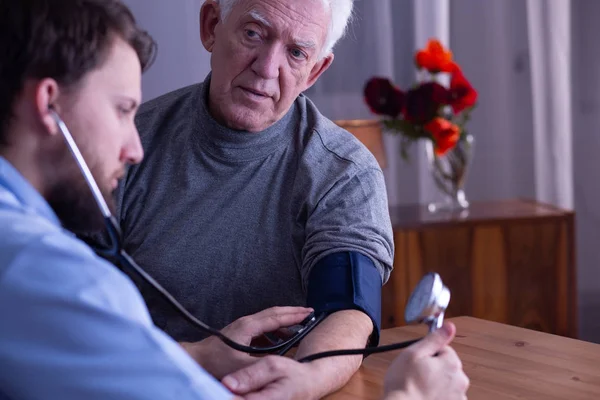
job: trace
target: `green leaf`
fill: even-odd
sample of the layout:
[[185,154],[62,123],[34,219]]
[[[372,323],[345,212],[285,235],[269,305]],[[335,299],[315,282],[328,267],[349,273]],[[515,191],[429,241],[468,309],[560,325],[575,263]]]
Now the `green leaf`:
[[421,126],[412,123],[405,120],[399,119],[392,119],[388,120],[383,120],[386,131],[394,133],[400,133],[405,136],[416,139],[422,138],[427,136],[427,133],[423,130]]

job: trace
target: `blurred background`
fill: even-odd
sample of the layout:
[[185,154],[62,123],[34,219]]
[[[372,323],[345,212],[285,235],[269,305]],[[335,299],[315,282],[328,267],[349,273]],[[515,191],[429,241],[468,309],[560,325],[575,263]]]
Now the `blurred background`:
[[[354,19],[347,34],[336,47],[334,64],[307,93],[325,115],[332,119],[374,119],[363,101],[363,86],[374,75],[388,77],[404,89],[415,81],[414,52],[434,36],[450,48],[465,74],[479,93],[478,104],[468,128],[475,138],[474,157],[466,186],[469,201],[478,201],[526,198],[576,211],[576,262],[579,338],[600,342],[600,220],[600,182],[597,178],[600,161],[600,46],[596,40],[600,35],[600,0],[356,0]],[[143,79],[144,101],[172,90],[202,81],[210,70],[210,56],[203,48],[199,39],[198,17],[202,0],[125,0],[139,21],[157,40],[159,49],[157,61]],[[386,133],[384,137],[387,165],[385,169],[390,206],[430,202],[438,195],[431,179],[422,145],[413,147],[409,164],[400,159],[398,137]]]

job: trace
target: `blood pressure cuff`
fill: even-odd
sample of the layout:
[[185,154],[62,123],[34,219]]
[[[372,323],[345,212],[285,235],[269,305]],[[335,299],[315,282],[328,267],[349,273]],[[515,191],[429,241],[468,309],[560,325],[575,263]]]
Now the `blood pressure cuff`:
[[378,344],[381,326],[381,297],[382,283],[380,273],[371,259],[358,252],[340,252],[327,255],[318,261],[313,267],[309,275],[307,305],[314,308],[316,314],[323,313],[332,313],[337,311],[353,309],[362,311],[370,317],[373,323],[373,331],[366,346],[375,348]]

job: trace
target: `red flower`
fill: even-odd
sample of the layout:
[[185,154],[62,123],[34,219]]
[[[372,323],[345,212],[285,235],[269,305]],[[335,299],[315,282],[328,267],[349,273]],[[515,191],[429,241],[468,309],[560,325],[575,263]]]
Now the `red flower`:
[[415,63],[419,69],[423,68],[432,73],[447,72],[452,72],[456,67],[452,59],[452,52],[444,47],[439,40],[433,39],[428,41],[427,46],[423,49],[418,51],[415,57]]
[[455,114],[459,114],[462,110],[475,105],[477,99],[478,93],[471,85],[464,76],[459,68],[457,68],[452,74],[450,86],[450,104],[452,107]]
[[448,151],[454,147],[460,138],[460,128],[444,118],[437,117],[423,127],[432,135],[435,145],[435,151],[438,156],[444,155]]
[[389,79],[377,77],[374,77],[369,80],[365,86],[364,93],[365,101],[373,113],[393,117],[398,116],[403,110],[405,102],[405,95],[400,89],[393,85]]
[[416,123],[425,123],[429,121],[437,115],[439,108],[443,105],[448,103],[449,94],[448,89],[436,82],[426,82],[408,91],[406,97],[406,108],[405,115],[407,120]]

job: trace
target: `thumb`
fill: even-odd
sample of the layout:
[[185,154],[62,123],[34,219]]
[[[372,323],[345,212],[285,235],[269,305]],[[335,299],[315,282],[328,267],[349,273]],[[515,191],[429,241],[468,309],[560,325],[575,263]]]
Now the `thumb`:
[[293,360],[279,356],[266,356],[257,362],[251,365],[241,369],[224,377],[221,382],[224,385],[231,391],[238,394],[245,394],[256,391],[266,386],[270,383],[278,380],[285,375],[286,365],[290,363],[296,363]]
[[425,357],[432,356],[440,351],[454,339],[456,332],[456,326],[451,322],[445,322],[441,328],[423,338],[422,340],[415,344],[413,350],[418,357]]

